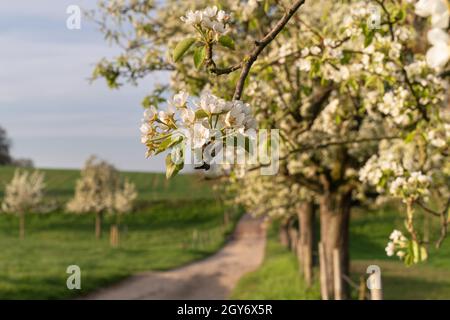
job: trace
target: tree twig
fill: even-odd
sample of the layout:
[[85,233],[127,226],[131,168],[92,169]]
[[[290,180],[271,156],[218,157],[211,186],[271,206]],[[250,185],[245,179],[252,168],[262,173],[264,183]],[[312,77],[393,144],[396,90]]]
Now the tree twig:
[[284,27],[300,7],[300,6],[304,4],[305,0],[296,0],[286,13],[283,16],[269,33],[261,40],[255,42],[256,46],[249,55],[245,58],[241,74],[236,86],[235,92],[232,100],[239,100],[242,95],[244,84],[252,66],[262,52],[270,42],[274,40],[277,35],[281,32]]

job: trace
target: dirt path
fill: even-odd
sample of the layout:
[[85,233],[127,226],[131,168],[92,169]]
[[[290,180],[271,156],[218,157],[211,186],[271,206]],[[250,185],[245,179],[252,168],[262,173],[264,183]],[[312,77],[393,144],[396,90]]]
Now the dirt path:
[[85,299],[204,299],[226,299],[239,280],[245,273],[255,270],[261,263],[264,257],[265,241],[265,231],[262,226],[261,219],[255,219],[246,214],[239,222],[232,238],[223,249],[207,259],[173,270],[162,272],[149,272],[138,274],[110,287],[99,290],[85,297]]

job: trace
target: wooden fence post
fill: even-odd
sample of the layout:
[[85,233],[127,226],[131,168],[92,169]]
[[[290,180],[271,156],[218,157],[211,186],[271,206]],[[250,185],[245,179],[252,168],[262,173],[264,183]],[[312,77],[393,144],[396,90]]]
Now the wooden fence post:
[[328,296],[327,285],[327,278],[326,267],[325,256],[324,247],[322,242],[319,242],[319,249],[320,275],[320,279],[321,295],[323,300],[329,300],[330,297]]
[[334,286],[335,300],[342,300],[342,276],[340,260],[340,254],[339,249],[334,249],[333,252],[333,262]]
[[366,283],[365,278],[366,277],[362,276],[360,277],[360,281],[358,293],[358,299],[361,300],[365,300],[366,298]]

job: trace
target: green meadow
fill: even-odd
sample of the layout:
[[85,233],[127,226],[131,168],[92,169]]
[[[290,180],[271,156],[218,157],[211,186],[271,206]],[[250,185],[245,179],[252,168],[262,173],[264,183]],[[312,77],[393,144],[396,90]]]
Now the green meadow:
[[[76,179],[80,176],[77,170],[42,170],[46,173],[47,198],[56,201],[56,209],[50,213],[40,214],[28,214],[26,218],[26,234],[24,240],[19,240],[18,229],[18,218],[12,215],[0,214],[0,299],[63,299],[85,294],[95,289],[115,282],[139,271],[170,269],[210,255],[221,247],[232,230],[238,214],[234,215],[233,223],[223,226],[223,207],[215,200],[210,184],[194,175],[180,175],[170,181],[166,181],[164,174],[140,173],[122,173],[136,184],[139,191],[139,198],[135,212],[125,216],[121,224],[119,248],[112,248],[109,243],[109,227],[113,219],[107,216],[104,222],[102,240],[96,240],[94,234],[94,215],[80,215],[65,213],[63,205],[73,194]],[[66,283],[67,275],[66,270],[69,265],[78,265],[81,269],[82,277],[81,290],[67,290]],[[0,168],[0,196],[3,196],[5,183],[12,178],[13,168]]]

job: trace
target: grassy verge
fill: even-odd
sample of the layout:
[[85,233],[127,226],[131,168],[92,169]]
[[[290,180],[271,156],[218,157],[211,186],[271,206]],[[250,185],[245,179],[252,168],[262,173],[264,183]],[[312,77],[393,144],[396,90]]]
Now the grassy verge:
[[313,288],[307,290],[299,274],[297,260],[294,254],[281,245],[278,241],[276,229],[274,226],[269,229],[266,251],[266,257],[261,267],[256,271],[245,275],[239,282],[232,294],[231,299],[316,299],[320,298],[317,282]]
[[[390,258],[386,256],[384,250],[388,237],[395,225],[399,229],[403,224],[403,218],[392,207],[378,210],[355,212],[351,222],[350,248],[352,261],[352,278],[358,283],[360,275],[364,275],[368,265],[375,264],[381,267],[385,299],[450,299],[450,242],[448,238],[439,251],[430,246],[430,258],[426,263],[406,268],[403,263],[396,258]],[[269,234],[265,260],[262,266],[256,271],[245,276],[239,283],[232,295],[236,299],[316,299],[320,297],[317,280],[314,288],[307,291],[298,273],[298,267],[296,257],[278,243],[277,237],[274,227]],[[430,230],[431,234],[430,239],[434,240],[438,235],[437,226],[433,225]]]
[[[17,220],[12,216],[3,216],[0,220],[0,242],[2,246],[0,253],[0,299],[56,299],[67,298],[79,294],[84,294],[94,289],[116,281],[137,272],[149,270],[164,270],[185,264],[193,260],[204,258],[220,248],[232,226],[223,227],[221,209],[213,200],[200,200],[197,202],[157,203],[143,209],[137,214],[128,216],[124,219],[121,230],[121,246],[116,249],[111,248],[108,241],[109,222],[104,223],[104,237],[100,240],[95,240],[93,231],[94,221],[92,215],[79,216],[62,213],[54,213],[41,216],[29,215],[26,224],[26,239],[18,241]],[[82,273],[82,291],[69,291],[66,287],[66,268],[70,265],[79,265]]]

